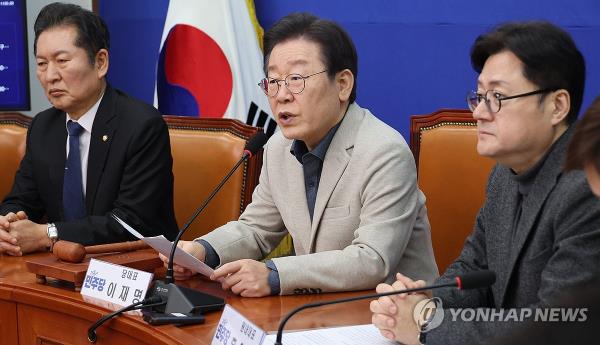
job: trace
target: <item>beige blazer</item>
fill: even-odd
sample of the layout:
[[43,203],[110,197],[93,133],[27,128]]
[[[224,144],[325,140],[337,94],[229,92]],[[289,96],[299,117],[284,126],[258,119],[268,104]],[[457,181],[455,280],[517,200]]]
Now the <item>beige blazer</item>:
[[239,219],[216,229],[201,238],[209,242],[219,255],[221,264],[244,258],[261,259],[274,249],[287,232],[291,234],[296,255],[272,259],[279,272],[281,294],[304,293],[369,289],[384,281],[394,282],[396,272],[431,282],[439,275],[433,253],[424,195],[418,188],[414,159],[405,141],[399,133],[375,117],[367,110],[353,103],[349,108],[326,153],[317,195],[312,225],[308,211],[302,166],[290,152],[292,141],[283,137],[281,132],[274,134],[265,147],[260,182],[253,194],[253,199]]

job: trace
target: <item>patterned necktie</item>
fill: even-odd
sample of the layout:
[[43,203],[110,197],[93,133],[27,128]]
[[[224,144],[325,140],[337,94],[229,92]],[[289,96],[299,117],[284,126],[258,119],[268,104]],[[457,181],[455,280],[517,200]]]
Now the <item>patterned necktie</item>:
[[69,153],[65,167],[63,189],[63,205],[64,217],[66,221],[84,218],[86,214],[83,190],[80,147],[79,145],[80,141],[79,135],[83,132],[84,128],[76,122],[69,120],[67,124],[67,128],[69,136]]

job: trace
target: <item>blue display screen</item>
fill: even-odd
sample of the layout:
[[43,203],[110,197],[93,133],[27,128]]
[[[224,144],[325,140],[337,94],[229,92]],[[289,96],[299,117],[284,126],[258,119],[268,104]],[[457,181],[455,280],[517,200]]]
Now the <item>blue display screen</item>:
[[0,0],[0,111],[19,110],[30,110],[29,78],[27,48],[27,34],[25,0]]

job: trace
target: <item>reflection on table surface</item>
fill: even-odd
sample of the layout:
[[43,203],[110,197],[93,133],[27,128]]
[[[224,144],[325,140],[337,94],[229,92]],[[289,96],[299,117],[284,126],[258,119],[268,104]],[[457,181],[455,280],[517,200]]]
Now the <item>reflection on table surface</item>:
[[[71,284],[49,279],[47,284],[37,284],[35,275],[28,272],[25,263],[28,258],[37,255],[52,255],[47,253],[41,253],[23,257],[15,257],[0,255],[0,301],[17,304],[18,308],[32,306],[49,312],[48,317],[53,317],[57,314],[71,318],[77,318],[82,327],[95,321],[110,310],[89,301],[84,301],[81,295],[74,290]],[[245,298],[223,291],[219,284],[197,275],[193,280],[177,282],[182,285],[224,298],[226,302],[259,327],[268,332],[275,331],[282,317],[294,308],[306,303],[349,297],[372,292],[368,291],[311,295],[277,296],[258,298]],[[151,343],[182,343],[209,344],[220,317],[220,312],[206,313],[206,323],[199,325],[176,327],[171,325],[155,326],[148,325],[138,316],[123,316],[101,328],[99,332],[99,339],[112,333],[105,330],[110,327],[129,336],[142,338]],[[288,322],[286,329],[305,329],[370,323],[369,300],[366,300],[302,311]],[[0,311],[1,320],[5,320],[12,308]],[[164,276],[164,268],[155,272],[158,278]],[[19,336],[24,331],[19,320]],[[21,335],[18,342],[23,344]],[[76,338],[75,343],[79,343],[80,339]]]

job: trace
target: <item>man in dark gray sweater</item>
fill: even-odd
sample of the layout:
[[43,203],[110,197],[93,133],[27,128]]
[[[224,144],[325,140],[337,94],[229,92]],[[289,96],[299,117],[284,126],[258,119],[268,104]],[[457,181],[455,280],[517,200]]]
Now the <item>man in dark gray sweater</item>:
[[[406,344],[440,344],[489,343],[491,339],[508,334],[515,324],[547,312],[561,296],[576,287],[592,282],[600,273],[600,201],[593,195],[582,171],[563,172],[563,167],[567,148],[580,107],[584,88],[585,66],[583,57],[568,34],[561,29],[547,22],[506,23],[478,38],[472,47],[471,56],[472,65],[479,74],[476,91],[470,93],[466,99],[478,124],[478,153],[498,161],[489,178],[486,199],[476,219],[473,232],[467,239],[461,254],[438,280],[445,282],[467,272],[490,269],[497,273],[497,281],[491,288],[475,290],[440,289],[432,292],[438,299],[427,308],[414,308],[420,302],[430,297],[424,293],[382,298],[371,303],[372,319],[383,335]],[[378,292],[423,286],[424,282],[400,275],[393,285],[379,284]],[[584,320],[586,315],[577,315],[577,320]]]

